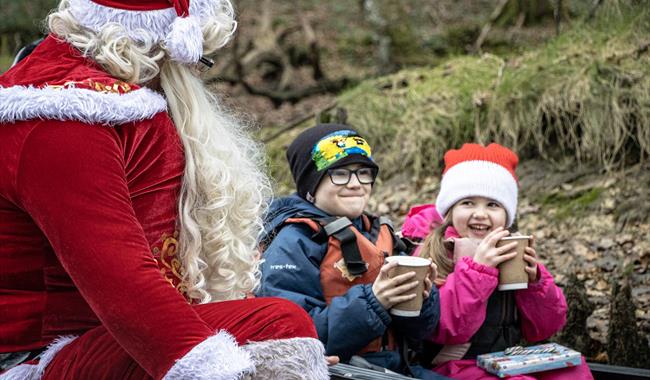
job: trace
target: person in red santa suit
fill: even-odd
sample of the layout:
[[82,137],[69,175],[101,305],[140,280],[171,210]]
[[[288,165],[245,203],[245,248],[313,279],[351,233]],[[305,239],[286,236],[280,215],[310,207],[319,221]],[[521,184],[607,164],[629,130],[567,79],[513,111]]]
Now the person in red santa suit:
[[259,282],[255,247],[270,183],[259,168],[260,150],[237,119],[226,114],[197,77],[196,67],[209,64],[205,57],[224,45],[235,30],[234,12],[229,0],[64,0],[48,18],[50,35],[26,58],[0,77],[0,328],[0,379],[237,379],[246,378],[327,379],[327,361],[309,316],[291,302],[275,298],[243,299]]

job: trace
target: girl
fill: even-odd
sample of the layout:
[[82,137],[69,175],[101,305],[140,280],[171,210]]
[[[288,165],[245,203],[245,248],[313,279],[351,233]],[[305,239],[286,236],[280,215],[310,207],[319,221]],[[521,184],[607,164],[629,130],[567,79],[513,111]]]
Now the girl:
[[[440,292],[441,314],[440,321],[431,339],[428,358],[436,372],[457,379],[488,379],[497,378],[476,366],[476,355],[503,350],[518,343],[522,338],[529,342],[536,342],[547,339],[562,328],[566,319],[567,306],[561,289],[556,286],[550,273],[538,260],[534,244],[526,248],[524,258],[529,281],[528,289],[512,291],[498,291],[498,264],[515,257],[515,242],[499,247],[495,246],[499,240],[509,235],[516,215],[518,189],[515,171],[519,158],[510,150],[495,143],[485,147],[475,144],[464,144],[461,149],[448,151],[444,156],[445,167],[436,204],[416,208],[408,215],[402,234],[412,239],[426,237],[423,244],[416,254],[432,259],[438,266],[438,276],[436,283]],[[518,379],[592,379],[585,362],[581,366],[514,377]],[[424,235],[433,226],[437,227]]]

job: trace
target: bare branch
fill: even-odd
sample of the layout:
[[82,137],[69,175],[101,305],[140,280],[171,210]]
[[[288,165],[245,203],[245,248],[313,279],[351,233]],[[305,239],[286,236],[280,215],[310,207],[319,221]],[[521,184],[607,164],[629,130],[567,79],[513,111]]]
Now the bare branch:
[[285,102],[295,103],[307,97],[322,94],[338,92],[347,86],[352,82],[348,77],[338,79],[321,81],[314,85],[309,87],[291,90],[282,91],[258,88],[251,85],[245,81],[240,82],[250,94],[262,96],[266,97],[272,101],[276,107]]
[[602,4],[603,0],[594,0],[594,1],[590,10],[586,18],[586,21],[589,21],[594,17],[599,6]]
[[320,109],[311,112],[300,116],[291,121],[284,127],[267,137],[262,140],[263,143],[267,143],[282,135],[286,132],[294,128],[317,115],[328,111],[336,107],[337,103],[335,100],[324,107]]
[[510,0],[499,0],[499,2],[493,11],[487,23],[483,27],[479,36],[475,42],[473,48],[475,52],[480,52],[483,44],[493,25],[496,21],[502,14],[506,6]]

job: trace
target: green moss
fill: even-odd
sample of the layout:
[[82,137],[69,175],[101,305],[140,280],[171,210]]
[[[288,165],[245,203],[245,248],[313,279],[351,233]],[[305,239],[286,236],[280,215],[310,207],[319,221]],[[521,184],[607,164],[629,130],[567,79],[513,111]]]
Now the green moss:
[[0,55],[0,73],[2,73],[9,69],[9,68],[13,61],[13,56],[7,55]]
[[586,211],[595,206],[600,197],[605,190],[602,188],[597,187],[586,191],[573,194],[568,194],[561,192],[556,192],[544,195],[538,202],[547,210],[555,210],[555,217],[559,220],[564,220],[570,217],[579,217],[585,213]]
[[[511,147],[524,158],[540,157],[551,161],[569,155],[578,163],[593,163],[606,168],[613,168],[624,163],[638,162],[642,156],[650,155],[650,59],[650,52],[644,49],[650,29],[650,8],[620,6],[613,10],[603,5],[598,18],[587,24],[574,23],[574,28],[538,48],[506,59],[490,54],[452,57],[440,66],[405,70],[392,75],[366,81],[340,95],[337,103],[348,111],[349,123],[368,138],[382,170],[382,178],[387,179],[398,173],[417,179],[440,174],[443,152],[469,141],[484,143],[495,141]],[[575,209],[598,194],[594,192],[575,202]],[[271,150],[283,148],[271,145]]]
[[446,45],[449,49],[450,53],[460,54],[465,52],[465,47],[473,45],[480,33],[480,26],[475,23],[459,23],[454,25],[450,25],[446,30],[445,35],[445,39]]

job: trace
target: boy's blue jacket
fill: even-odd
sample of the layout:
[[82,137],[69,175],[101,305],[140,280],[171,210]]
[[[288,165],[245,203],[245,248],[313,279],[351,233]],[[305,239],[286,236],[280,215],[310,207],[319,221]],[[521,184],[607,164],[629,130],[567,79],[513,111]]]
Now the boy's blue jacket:
[[[286,219],[300,215],[315,218],[330,217],[326,213],[295,194],[288,197],[277,199],[271,205],[265,226],[265,234],[262,238],[262,243],[272,237],[263,254],[261,287],[256,295],[261,296],[273,296],[289,299],[303,307],[312,317],[320,339],[325,344],[327,355],[337,355],[345,362],[374,339],[383,335],[390,324],[397,335],[414,340],[421,340],[431,337],[439,319],[439,296],[437,290],[434,286],[430,296],[424,303],[421,315],[416,318],[404,318],[390,315],[377,300],[372,291],[372,284],[354,285],[345,295],[333,298],[330,306],[326,304],[321,287],[319,266],[326,253],[328,240],[316,241],[311,238],[315,234],[307,225],[299,224],[282,225]],[[399,353],[385,351],[381,353],[364,355],[370,361],[388,368],[392,367],[396,359],[399,364]],[[352,221],[361,232],[361,217]]]

